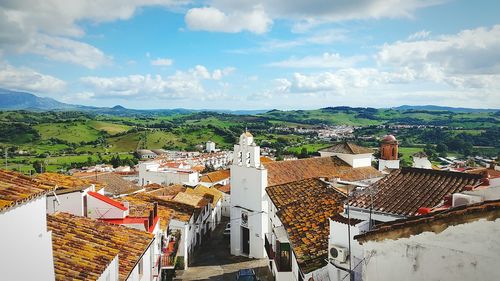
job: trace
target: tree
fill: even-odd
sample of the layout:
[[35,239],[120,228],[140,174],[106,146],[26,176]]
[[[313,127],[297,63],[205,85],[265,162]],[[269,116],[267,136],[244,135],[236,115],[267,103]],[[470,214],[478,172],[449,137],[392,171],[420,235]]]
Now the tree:
[[302,147],[300,154],[299,153],[298,158],[307,158],[308,156],[308,152],[306,147]]
[[37,173],[42,173],[43,168],[43,164],[42,162],[37,160],[38,161],[34,161],[32,165],[34,169]]

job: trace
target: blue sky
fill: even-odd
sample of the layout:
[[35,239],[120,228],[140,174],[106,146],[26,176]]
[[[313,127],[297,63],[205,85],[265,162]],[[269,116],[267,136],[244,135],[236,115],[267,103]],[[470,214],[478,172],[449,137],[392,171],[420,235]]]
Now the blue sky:
[[135,108],[290,109],[308,109],[339,105],[385,107],[407,104],[500,108],[500,1],[383,0],[359,0],[351,1],[329,0],[218,0],[201,1],[175,0],[143,0],[125,1],[115,0],[75,1],[53,0],[44,1],[20,0],[5,0],[0,3],[0,87],[31,92],[70,103],[100,106],[120,105]]

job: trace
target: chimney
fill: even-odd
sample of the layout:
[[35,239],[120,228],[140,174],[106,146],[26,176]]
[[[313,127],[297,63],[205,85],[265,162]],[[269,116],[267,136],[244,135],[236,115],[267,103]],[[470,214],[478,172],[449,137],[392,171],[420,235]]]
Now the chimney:
[[452,195],[446,195],[443,200],[444,200],[444,205],[447,206],[452,206],[452,197],[453,199]]
[[159,203],[155,202],[152,204],[154,205],[153,210],[153,218],[156,218],[158,215],[158,204]]
[[148,230],[151,229],[151,228],[153,225],[154,220],[153,211],[150,211],[148,219]]

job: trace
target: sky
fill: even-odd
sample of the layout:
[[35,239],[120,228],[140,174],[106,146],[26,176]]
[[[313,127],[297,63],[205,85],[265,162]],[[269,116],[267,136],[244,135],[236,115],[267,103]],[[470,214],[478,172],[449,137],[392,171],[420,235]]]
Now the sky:
[[200,1],[178,0],[44,0],[0,0],[0,88],[29,92],[68,103],[98,106],[122,106],[141,109],[178,108],[207,109],[311,109],[331,106],[388,107],[403,105],[434,105],[500,109],[500,0],[350,0],[214,0]]

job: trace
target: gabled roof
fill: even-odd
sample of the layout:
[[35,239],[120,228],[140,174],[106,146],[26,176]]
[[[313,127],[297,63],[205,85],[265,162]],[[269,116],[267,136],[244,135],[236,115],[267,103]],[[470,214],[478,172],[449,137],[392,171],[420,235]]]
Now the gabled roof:
[[319,151],[326,152],[345,154],[372,154],[373,150],[348,142],[342,142],[330,147],[324,148]]
[[197,185],[194,189],[188,188],[185,193],[188,193],[198,195],[203,197],[207,199],[210,197],[212,198],[211,202],[213,209],[216,206],[218,201],[221,200],[222,196],[222,192],[218,190],[215,188],[209,188],[202,185]]
[[126,211],[127,209],[127,207],[118,201],[115,200],[100,194],[95,192],[89,191],[87,194],[99,200],[115,207],[122,210]]
[[[95,179],[99,183],[106,185],[105,193],[110,193],[114,195],[118,195],[131,193],[142,189],[130,181],[124,179],[119,175],[115,173],[101,173],[96,176],[94,175],[88,175],[80,178]],[[90,172],[86,174],[91,174]]]
[[229,184],[228,184],[221,186],[223,185],[216,186],[217,189],[222,192],[228,194],[230,194],[231,189],[231,185]]
[[186,187],[182,185],[178,184],[174,185],[164,186],[161,186],[151,191],[146,192],[154,196],[165,196],[173,198],[174,197],[180,192],[182,192],[186,191]]
[[137,193],[130,196],[137,198],[145,201],[153,203],[153,202],[157,202],[159,206],[163,206],[172,210],[173,212],[172,219],[180,220],[184,222],[188,222],[194,214],[195,217],[197,215],[196,211],[196,207],[186,204],[168,199],[164,199],[159,197],[143,193]]
[[353,237],[362,243],[368,241],[381,241],[385,239],[394,239],[405,238],[428,231],[432,232],[439,233],[451,226],[472,222],[481,219],[485,219],[491,221],[500,218],[500,200],[491,200],[469,205],[464,205],[452,208],[442,211],[437,211],[426,215],[416,216],[384,223],[378,225],[371,231]]
[[348,181],[356,181],[373,178],[382,177],[382,174],[376,169],[372,167],[366,167],[354,168],[336,156],[330,157],[310,158],[288,161],[277,161],[266,163],[262,163],[268,171],[268,186],[272,186],[314,177],[337,178]]
[[308,273],[325,265],[328,254],[329,218],[339,214],[343,209],[343,202],[344,196],[331,187],[325,182],[315,178],[267,187],[266,191],[278,211],[276,214],[287,231],[288,239],[295,254],[299,266],[304,273]]
[[428,157],[426,153],[422,151],[420,151],[412,155],[413,157],[422,158],[426,158]]
[[[122,202],[129,202],[129,217],[148,217],[151,211],[153,210],[154,206],[153,202],[147,201],[138,197],[134,196],[127,196],[116,199]],[[157,210],[158,212],[158,216],[160,219],[160,228],[165,231],[168,227],[174,212],[174,210],[165,206],[158,204]]]
[[18,204],[29,201],[55,190],[55,185],[49,184],[23,175],[19,173],[4,170],[0,170],[0,211],[10,208]]
[[209,201],[202,196],[200,195],[195,194],[191,194],[184,192],[179,192],[173,199],[173,201],[179,202],[199,208],[202,208],[206,206],[209,202]]
[[[369,187],[376,193],[372,195],[374,211],[403,216],[409,216],[416,215],[419,207],[434,207],[440,203],[446,195],[463,191],[466,185],[476,185],[480,183],[483,176],[463,173],[404,167],[394,171],[389,175],[378,181]],[[371,199],[369,194],[359,194],[352,200],[350,206],[369,210]]]
[[[108,260],[118,252],[119,258],[119,280],[126,280],[132,270],[153,241],[153,235],[147,232],[119,225],[112,224],[84,217],[80,217],[65,213],[56,213],[47,217],[48,229],[52,231],[53,241],[54,264],[57,280],[92,280],[96,272],[106,267]],[[92,265],[92,261],[98,263],[96,266]],[[86,272],[89,268],[92,272]]]
[[230,176],[230,170],[216,170],[218,171],[211,172],[206,174],[201,177],[200,182],[215,183],[229,178]]
[[83,190],[89,187],[93,184],[95,186],[95,190],[97,191],[103,188],[105,184],[100,184],[90,179],[85,179],[73,176],[66,175],[55,173],[43,173],[37,175],[36,178],[47,183],[54,184],[58,186],[58,190],[65,189],[74,189],[79,188]]

